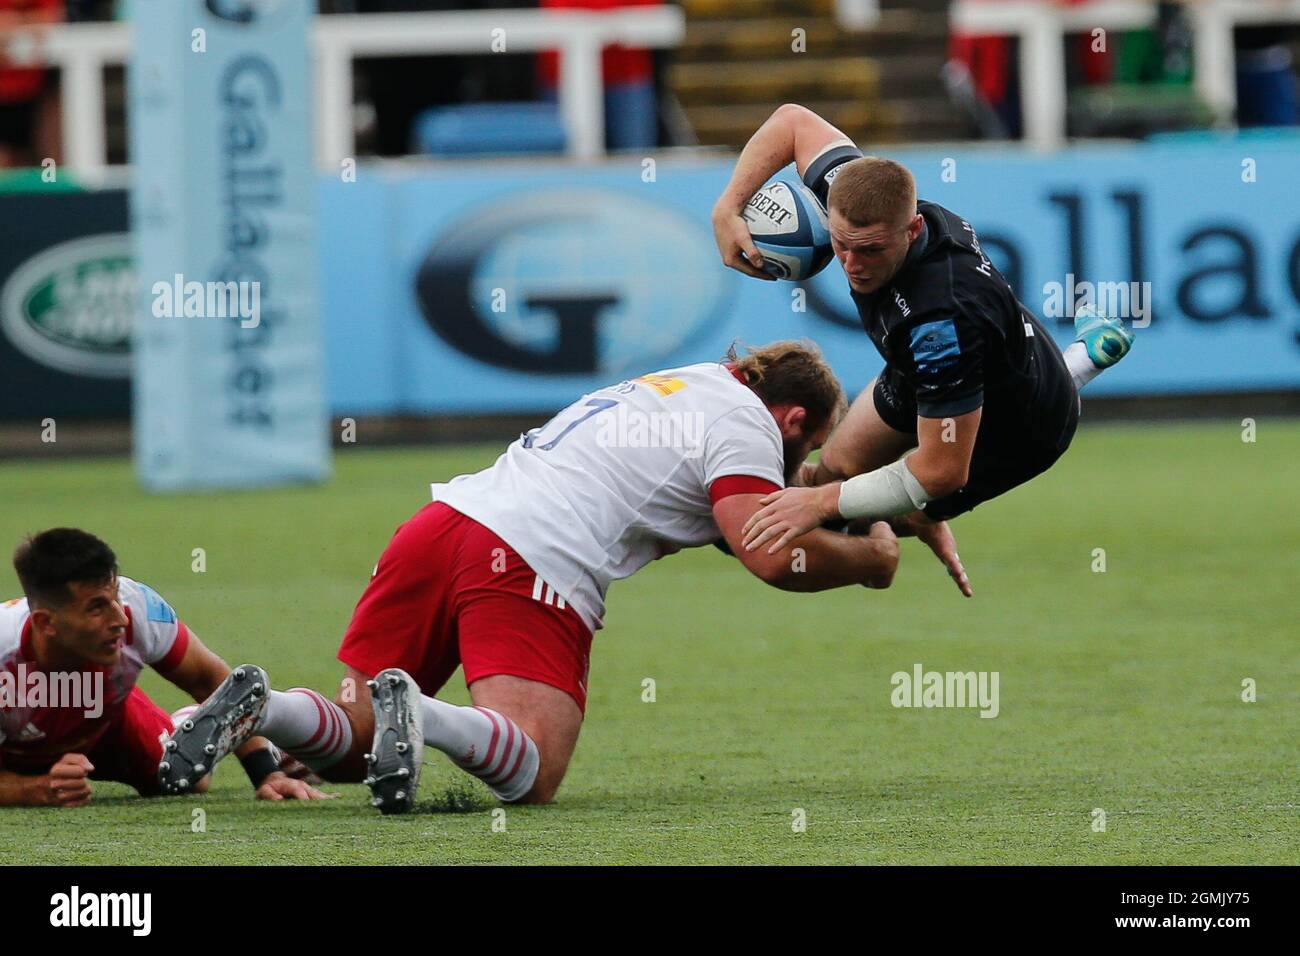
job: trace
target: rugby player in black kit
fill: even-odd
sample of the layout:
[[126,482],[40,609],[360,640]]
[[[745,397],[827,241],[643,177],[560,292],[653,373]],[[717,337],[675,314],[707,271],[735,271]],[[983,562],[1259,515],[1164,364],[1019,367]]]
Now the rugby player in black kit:
[[833,250],[845,273],[865,330],[886,362],[879,376],[859,397],[823,449],[819,465],[800,474],[803,485],[770,494],[746,526],[745,547],[779,550],[800,534],[834,519],[890,518],[913,531],[937,553],[965,596],[972,593],[946,521],[1044,472],[1066,451],[1073,436],[1080,411],[1078,388],[1127,354],[1133,336],[1116,320],[1082,308],[1076,317],[1076,340],[1063,353],[985,255],[972,225],[945,207],[917,199],[912,173],[895,161],[865,156],[843,133],[811,111],[793,104],[780,107],[749,141],[712,213],[715,236],[725,265],[759,278],[767,278],[741,212],[747,200],[775,173],[793,161],[804,182],[827,207]]

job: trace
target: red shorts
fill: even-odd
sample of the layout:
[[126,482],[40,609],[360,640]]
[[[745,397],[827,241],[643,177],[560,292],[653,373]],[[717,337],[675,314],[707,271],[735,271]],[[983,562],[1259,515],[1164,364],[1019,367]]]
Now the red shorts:
[[89,776],[93,779],[106,780],[129,784],[144,796],[155,796],[161,793],[157,777],[158,766],[163,754],[162,740],[174,731],[170,715],[158,706],[137,686],[132,689],[119,716],[86,755],[95,769]]
[[369,676],[391,666],[406,670],[427,694],[435,694],[461,665],[468,685],[487,676],[503,674],[541,682],[567,692],[585,713],[588,668],[592,634],[580,616],[553,591],[506,542],[484,526],[441,502],[430,503],[399,527],[379,561],[376,571],[357,605],[337,659]]

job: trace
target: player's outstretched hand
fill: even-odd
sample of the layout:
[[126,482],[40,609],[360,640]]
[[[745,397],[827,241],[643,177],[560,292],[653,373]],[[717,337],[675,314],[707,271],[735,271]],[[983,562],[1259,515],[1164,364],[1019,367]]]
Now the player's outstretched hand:
[[291,778],[282,772],[276,771],[268,776],[256,791],[256,798],[260,800],[278,801],[287,800],[314,800],[335,798],[336,794],[327,794],[314,788],[303,781]]
[[774,281],[774,277],[762,270],[762,257],[754,242],[744,218],[739,213],[715,211],[713,217],[713,225],[716,243],[725,265],[756,278]]
[[957,553],[955,539],[947,523],[942,521],[937,523],[922,519],[914,519],[911,523],[917,537],[926,544],[946,567],[950,576],[965,597],[972,597],[973,593],[968,577]]
[[771,539],[777,539],[768,549],[768,554],[775,554],[800,535],[821,526],[827,520],[838,516],[838,501],[839,483],[835,483],[809,488],[786,488],[760,498],[761,509],[751,516],[743,527],[745,549],[752,552]]
[[44,779],[43,797],[45,805],[68,807],[84,806],[91,801],[92,790],[88,776],[95,768],[84,755],[77,753],[69,753],[63,755],[52,767]]

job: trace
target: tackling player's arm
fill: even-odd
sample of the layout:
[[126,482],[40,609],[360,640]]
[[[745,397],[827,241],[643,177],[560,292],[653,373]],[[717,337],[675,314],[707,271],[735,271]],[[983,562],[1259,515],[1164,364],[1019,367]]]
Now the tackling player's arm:
[[712,214],[715,239],[725,265],[757,278],[768,279],[774,278],[762,271],[762,257],[754,243],[742,213],[747,202],[770,177],[793,161],[801,177],[816,157],[832,145],[853,145],[853,141],[837,128],[807,108],[794,104],[784,104],[777,109],[752,136],[742,151],[730,180],[717,201]]
[[[953,310],[915,317],[910,330],[917,418],[917,450],[906,458],[891,461],[844,480],[811,487],[783,489],[763,497],[761,510],[745,524],[744,547],[755,550],[770,542],[769,551],[779,551],[801,534],[833,519],[885,519],[908,515],[913,528],[942,561],[964,596],[971,596],[971,588],[946,525],[929,521],[922,512],[931,502],[945,498],[966,486],[983,407],[985,335],[978,313],[954,306]],[[888,458],[898,443],[874,459]]]
[[879,588],[889,588],[897,567],[899,552],[896,536],[885,522],[874,523],[868,536],[853,536],[817,529],[798,536],[791,544],[804,552],[798,559],[792,554],[772,554],[765,550],[747,550],[742,546],[744,525],[761,507],[762,494],[742,493],[721,498],[713,506],[714,518],[728,545],[749,571],[766,583],[783,590],[809,592],[851,585]]
[[[321,799],[327,796],[299,780],[292,779],[280,771],[270,749],[270,742],[260,737],[252,737],[235,752],[256,790],[256,798],[270,800],[297,799]],[[190,629],[188,642],[181,660],[174,666],[158,672],[200,703],[207,699],[229,675],[231,668],[217,655],[204,645]]]

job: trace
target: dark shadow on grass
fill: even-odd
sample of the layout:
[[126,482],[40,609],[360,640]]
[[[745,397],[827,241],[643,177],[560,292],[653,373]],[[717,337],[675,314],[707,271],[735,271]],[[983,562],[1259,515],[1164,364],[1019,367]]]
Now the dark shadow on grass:
[[468,781],[462,781],[451,785],[427,799],[417,800],[410,811],[411,814],[461,814],[483,812],[498,804],[497,801],[474,784]]

